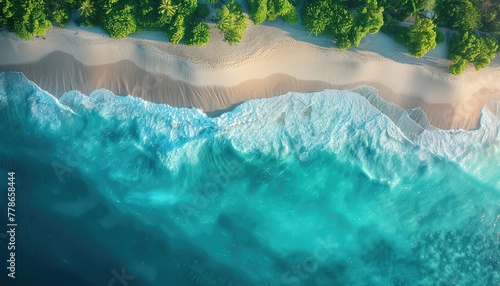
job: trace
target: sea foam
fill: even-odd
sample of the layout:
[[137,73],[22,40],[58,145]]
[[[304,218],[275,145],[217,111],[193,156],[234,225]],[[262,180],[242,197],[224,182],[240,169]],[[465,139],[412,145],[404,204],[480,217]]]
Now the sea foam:
[[[247,101],[219,117],[211,118],[198,109],[174,107],[151,103],[129,96],[117,96],[106,90],[97,90],[87,96],[73,90],[56,99],[17,73],[2,73],[0,77],[0,101],[6,103],[0,110],[0,129],[5,135],[0,140],[2,160],[13,160],[21,178],[20,183],[20,199],[28,215],[24,220],[34,220],[51,235],[28,238],[23,255],[41,271],[48,265],[72,276],[72,285],[91,285],[108,281],[110,268],[126,266],[138,285],[430,285],[445,283],[495,285],[499,283],[498,203],[500,199],[499,152],[500,120],[484,109],[480,126],[477,130],[439,130],[426,124],[418,110],[407,111],[379,100],[376,89],[365,87],[342,91],[330,90],[313,93],[290,93],[272,98]],[[37,250],[45,260],[42,266],[33,258]],[[88,251],[78,250],[84,244]]]

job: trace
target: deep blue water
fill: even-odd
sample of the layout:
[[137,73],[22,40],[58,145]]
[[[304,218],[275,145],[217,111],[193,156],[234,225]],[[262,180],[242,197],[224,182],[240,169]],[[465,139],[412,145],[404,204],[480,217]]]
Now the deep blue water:
[[96,90],[88,97],[77,92],[66,93],[58,100],[17,73],[1,73],[0,78],[0,200],[2,233],[7,222],[7,171],[16,171],[16,217],[18,225],[16,236],[16,280],[6,278],[7,239],[0,236],[0,276],[1,285],[314,285],[500,285],[500,120],[487,111],[483,111],[480,129],[472,131],[445,131],[422,127],[407,117],[400,117],[397,125],[366,100],[376,95],[376,90],[365,86],[349,91],[327,91],[309,94],[291,93],[274,98],[248,101],[220,117],[210,118],[198,110],[150,103],[137,98],[116,96],[105,90]]

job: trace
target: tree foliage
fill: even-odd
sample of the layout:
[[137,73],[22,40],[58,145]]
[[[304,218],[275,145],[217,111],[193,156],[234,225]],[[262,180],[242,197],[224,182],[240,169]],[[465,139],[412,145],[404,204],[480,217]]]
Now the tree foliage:
[[355,21],[355,17],[353,13],[349,10],[343,6],[339,4],[333,4],[330,8],[331,13],[335,16],[329,18],[328,23],[325,28],[324,34],[337,38],[345,35],[349,35],[350,31],[351,31]]
[[246,19],[242,12],[241,5],[234,1],[231,1],[229,4],[223,5],[217,13],[217,28],[221,30],[224,34],[224,41],[227,41],[230,45],[240,42],[243,37],[247,27]]
[[480,29],[486,32],[491,32],[489,33],[495,32],[500,33],[500,1],[497,1],[497,3],[493,4],[489,1],[486,1],[489,3],[487,4],[482,5],[481,22],[482,28]]
[[93,16],[95,12],[94,3],[89,0],[83,0],[80,7],[78,10],[80,11],[82,17],[86,17],[85,18]]
[[405,21],[408,17],[415,16],[422,10],[426,3],[426,0],[380,0],[380,4],[385,10],[387,15],[389,15],[393,18],[399,21]]
[[314,35],[323,34],[333,37],[337,42],[337,46],[341,49],[348,49],[352,44],[358,46],[363,38],[369,33],[375,33],[379,31],[383,24],[383,14],[384,8],[379,6],[376,0],[367,0],[361,2],[362,6],[358,8],[358,12],[356,14],[342,4],[333,0],[313,0],[306,5],[302,11],[302,22],[303,26],[309,33]]
[[248,2],[250,10],[250,19],[256,24],[260,24],[264,22],[267,18],[267,0],[249,0]]
[[436,10],[438,24],[454,29],[461,31],[472,31],[477,28],[481,26],[481,16],[478,8],[469,0],[438,0]]
[[169,37],[170,42],[176,44],[183,42],[190,45],[203,45],[209,42],[210,31],[207,25],[201,25],[201,21],[205,19],[210,12],[208,8],[205,4],[198,4],[198,0],[162,0],[158,10],[160,15],[161,25],[165,30],[165,34]]
[[356,46],[360,45],[362,39],[369,33],[376,33],[380,30],[384,23],[383,12],[384,8],[379,6],[376,0],[366,0],[362,7],[359,8],[355,24],[351,31],[351,35],[350,39],[352,43]]
[[171,43],[176,44],[180,43],[183,38],[184,38],[185,32],[185,18],[182,14],[178,14],[173,22],[170,26],[167,33],[169,37]]
[[316,35],[323,34],[325,31],[327,26],[329,26],[332,20],[333,16],[333,8],[335,4],[333,0],[313,0],[304,6],[302,13],[302,24],[305,29],[311,34]]
[[[450,56],[456,61],[449,70],[455,73],[463,72],[469,62],[479,69],[489,64],[498,46],[494,40],[500,38],[500,0],[248,0],[250,19],[256,24],[281,18],[292,24],[298,23],[299,18],[295,7],[301,6],[302,25],[310,34],[317,35],[321,34],[332,37],[340,49],[347,49],[353,45],[359,46],[367,33],[376,33],[380,30],[394,36],[396,41],[407,46],[410,52],[419,58],[439,43],[444,41],[444,34],[436,27],[431,29],[432,21],[418,19],[424,8],[436,11],[435,23],[461,32],[450,45]],[[173,44],[184,43],[190,45],[205,45],[210,40],[210,28],[204,21],[210,13],[209,5],[217,9],[217,26],[224,34],[224,40],[232,44],[241,41],[247,26],[246,19],[239,4],[233,1],[225,5],[219,4],[220,0],[207,0],[205,5],[196,0],[0,0],[0,26],[14,32],[18,37],[27,40],[34,36],[43,35],[54,25],[64,27],[68,21],[72,12],[78,11],[81,17],[74,20],[77,24],[82,23],[87,26],[100,26],[112,37],[122,38],[134,32],[145,30],[162,30]],[[412,21],[417,19],[414,25],[408,28],[400,24],[400,21]],[[489,35],[493,37],[480,37],[475,35]]]
[[159,8],[159,12],[164,18],[165,22],[170,22],[172,18],[176,15],[178,7],[178,5],[173,4],[173,0],[162,0]]
[[135,19],[132,13],[132,6],[128,5],[120,9],[117,4],[111,8],[108,12],[108,17],[103,18],[103,28],[111,37],[116,38],[123,38],[127,36],[132,33],[136,32],[137,27]]
[[436,43],[437,34],[435,30],[435,26],[433,22],[429,19],[417,19],[414,25],[409,28],[408,35],[408,39],[407,46],[410,53],[416,57],[419,58],[426,54],[429,51],[435,48],[437,44]]
[[188,39],[191,44],[201,45],[208,42],[209,32],[208,26],[199,24],[211,12],[205,4],[198,4],[198,0],[64,0],[0,0],[0,26],[16,33],[18,37],[26,40],[38,35],[44,35],[46,30],[52,27],[52,22],[61,27],[65,26],[69,19],[72,11],[78,11],[81,18],[74,20],[77,24],[81,23],[89,27],[101,26],[110,37],[119,38],[125,37],[132,33],[145,29],[150,30],[163,30],[173,43],[179,43],[185,40],[187,34],[194,37]]
[[196,8],[192,18],[195,20],[201,20],[199,21],[205,20],[210,13],[210,10],[206,4],[198,4],[198,6]]
[[281,17],[286,21],[293,25],[298,22],[298,18],[295,6],[288,0],[248,0],[248,3],[250,11],[250,19],[256,24],[260,24],[266,20],[273,21],[280,17]]
[[24,40],[28,40],[34,36],[41,36],[45,35],[46,31],[52,27],[52,24],[45,12],[45,2],[42,0],[36,0],[14,1],[16,0],[8,1],[7,0],[3,3],[1,21],[3,26],[16,34],[16,36]]
[[489,65],[491,60],[495,57],[498,46],[496,39],[491,36],[479,38],[473,33],[469,32],[464,32],[453,37],[449,51],[449,59],[456,61],[450,68],[450,72],[454,74],[460,74],[465,68],[467,63],[473,63],[476,69],[479,70]]
[[267,17],[268,21],[273,21],[277,19],[278,17],[282,17],[286,20],[291,21],[293,22],[289,24],[296,24],[296,19],[293,23],[294,19],[293,15],[296,15],[296,10],[294,6],[287,0],[268,0]]
[[190,28],[191,28],[188,32],[186,43],[186,44],[191,45],[203,46],[204,45],[208,43],[210,39],[210,29],[208,25],[206,23],[202,22],[196,22],[192,24]]
[[366,2],[359,10],[358,16],[359,26],[363,27],[364,30],[371,33],[377,33],[380,29],[384,23],[383,12],[384,8],[378,5],[377,0],[367,0]]
[[283,19],[289,23],[289,24],[294,25],[299,21],[298,15],[296,10],[294,6],[289,12],[283,15],[282,16]]
[[76,0],[69,0],[67,1],[47,1],[46,6],[47,15],[51,21],[56,23],[60,27],[64,27],[69,20],[72,9],[76,7]]
[[94,26],[96,11],[96,7],[95,9],[94,4],[91,0],[83,0],[78,10],[82,18],[83,23],[85,26],[92,27]]
[[436,44],[440,44],[440,43],[444,42],[445,38],[445,36],[441,30],[436,26],[434,29],[436,33]]
[[451,73],[454,75],[459,75],[465,70],[467,66],[467,62],[466,60],[461,58],[457,58],[454,64],[451,65],[449,69],[450,73]]
[[5,28],[11,29],[10,25],[12,21],[12,17],[14,16],[14,8],[13,10],[14,3],[10,0],[2,0],[4,1],[0,1],[0,27]]

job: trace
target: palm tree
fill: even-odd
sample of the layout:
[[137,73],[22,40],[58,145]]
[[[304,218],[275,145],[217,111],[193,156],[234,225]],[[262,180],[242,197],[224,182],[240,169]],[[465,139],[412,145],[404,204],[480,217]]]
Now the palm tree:
[[86,18],[90,17],[94,14],[95,10],[92,3],[91,4],[90,0],[84,0],[82,3],[81,7],[78,9],[83,17]]
[[159,8],[160,13],[165,16],[169,19],[173,16],[175,15],[175,11],[177,7],[176,5],[173,5],[172,0],[162,0],[162,2]]
[[234,15],[232,15],[230,9],[229,11],[228,5],[223,5],[222,8],[217,11],[217,28],[222,29],[220,30],[225,30],[230,28],[234,22]]

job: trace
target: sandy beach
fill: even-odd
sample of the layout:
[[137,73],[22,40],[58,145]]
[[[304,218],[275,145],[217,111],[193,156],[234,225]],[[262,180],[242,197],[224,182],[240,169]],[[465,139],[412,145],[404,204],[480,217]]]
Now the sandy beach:
[[45,37],[35,38],[27,42],[16,39],[14,35],[5,31],[0,32],[0,71],[20,71],[43,89],[56,96],[61,96],[64,92],[75,89],[87,94],[98,88],[106,88],[117,94],[138,96],[146,100],[176,106],[195,107],[209,113],[219,113],[245,100],[279,95],[291,91],[307,92],[328,89],[344,89],[366,84],[377,88],[382,98],[408,109],[419,107],[423,109],[432,125],[444,129],[473,129],[477,127],[481,110],[485,105],[499,117],[500,79],[500,58],[496,58],[490,66],[478,72],[471,66],[460,76],[453,76],[447,72],[450,61],[446,60],[447,46],[443,43],[419,60],[410,55],[404,46],[398,44],[390,37],[381,33],[367,36],[359,47],[344,51],[336,50],[330,38],[310,36],[298,26],[293,27],[280,21],[271,24],[255,26],[249,22],[249,28],[242,42],[234,47],[222,41],[222,33],[211,24],[211,42],[203,47],[193,47],[169,44],[160,32],[145,32],[120,40],[108,38],[99,28],[76,27],[72,22],[64,29],[56,28],[50,29]]

